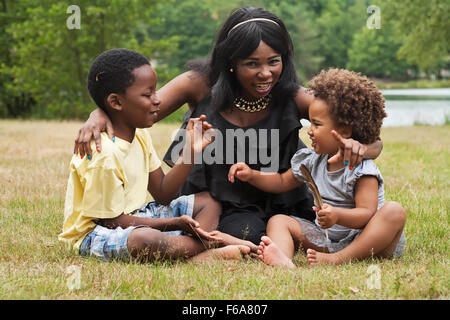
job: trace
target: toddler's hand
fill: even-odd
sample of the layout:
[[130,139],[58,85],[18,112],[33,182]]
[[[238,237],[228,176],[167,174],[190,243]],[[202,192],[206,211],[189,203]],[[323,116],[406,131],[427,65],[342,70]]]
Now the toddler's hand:
[[228,180],[232,183],[234,183],[234,178],[236,177],[240,180],[246,182],[247,182],[251,179],[253,175],[253,171],[247,164],[243,163],[237,163],[233,165],[232,165],[229,171],[228,178]]
[[334,207],[330,205],[325,203],[320,211],[317,207],[312,208],[317,212],[318,218],[318,222],[322,229],[327,229],[336,224],[338,218],[337,214],[334,209]]

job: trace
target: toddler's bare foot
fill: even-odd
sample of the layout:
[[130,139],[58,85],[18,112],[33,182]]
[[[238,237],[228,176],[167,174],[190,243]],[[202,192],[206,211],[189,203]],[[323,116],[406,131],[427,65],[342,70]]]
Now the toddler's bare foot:
[[258,252],[258,258],[268,265],[275,266],[280,266],[290,268],[295,268],[295,266],[291,259],[287,257],[277,245],[267,236],[261,237],[261,241]]
[[307,252],[307,257],[308,261],[311,266],[314,266],[318,264],[328,264],[337,265],[343,263],[337,254],[323,253],[316,251],[312,249],[308,249]]
[[225,260],[242,260],[244,256],[250,253],[250,248],[246,246],[242,245],[229,245],[224,247],[213,249],[207,250],[187,260],[190,262],[203,262],[212,261],[220,259]]
[[248,247],[252,250],[251,251],[256,253],[258,249],[258,246],[254,244],[254,243],[250,241],[237,238],[229,234],[216,230],[213,231],[209,233],[212,236],[217,237],[222,239],[219,243],[224,246],[233,245],[243,245]]

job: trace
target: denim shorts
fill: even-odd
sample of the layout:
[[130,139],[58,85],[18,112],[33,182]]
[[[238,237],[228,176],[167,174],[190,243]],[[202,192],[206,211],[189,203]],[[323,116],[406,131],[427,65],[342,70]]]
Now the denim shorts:
[[[101,259],[105,261],[118,260],[122,260],[126,261],[130,260],[130,254],[127,245],[129,235],[134,228],[147,227],[143,225],[133,226],[123,229],[119,227],[111,229],[98,225],[90,233],[86,235],[80,246],[80,255],[85,256],[93,256]],[[187,215],[192,216],[194,204],[195,195],[182,196],[173,200],[168,206],[160,205],[155,202],[151,202],[147,204],[140,209],[131,214],[136,217],[153,218],[164,218],[179,217],[183,215]],[[175,236],[183,234],[182,231],[168,231],[163,234]]]

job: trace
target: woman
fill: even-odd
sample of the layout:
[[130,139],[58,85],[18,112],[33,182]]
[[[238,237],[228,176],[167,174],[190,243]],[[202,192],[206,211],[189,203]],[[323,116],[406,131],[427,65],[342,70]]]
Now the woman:
[[[222,204],[222,213],[218,229],[241,239],[247,239],[258,245],[265,231],[267,221],[273,214],[284,213],[312,220],[315,216],[312,210],[313,198],[305,186],[279,195],[265,193],[248,184],[228,182],[227,175],[230,167],[245,150],[245,160],[253,169],[260,170],[267,165],[259,155],[273,155],[277,163],[275,171],[283,172],[290,168],[290,161],[297,149],[306,146],[299,140],[300,118],[308,119],[308,107],[314,97],[299,86],[294,67],[292,41],[282,21],[272,13],[260,8],[245,7],[234,11],[225,22],[220,31],[210,61],[196,61],[190,64],[191,70],[176,77],[158,91],[161,102],[158,120],[162,119],[187,102],[190,109],[184,119],[184,128],[189,118],[204,114],[215,129],[221,133],[225,153],[233,152],[235,156],[231,162],[207,164],[195,164],[180,194],[189,194],[207,190]],[[90,155],[89,143],[93,135],[98,148],[100,148],[99,132],[106,129],[110,136],[114,136],[107,115],[98,109],[92,113],[76,139],[75,151]],[[354,140],[335,137],[341,142],[342,148],[340,154],[352,166],[359,164],[363,157],[376,158],[381,151],[381,141],[365,146]],[[230,132],[239,132],[239,128],[250,137],[252,133],[262,134],[255,147],[245,139],[244,144],[235,144],[236,136],[226,134]],[[165,161],[170,164],[170,156],[179,141],[174,141],[165,157]],[[256,154],[257,159],[249,160]]]

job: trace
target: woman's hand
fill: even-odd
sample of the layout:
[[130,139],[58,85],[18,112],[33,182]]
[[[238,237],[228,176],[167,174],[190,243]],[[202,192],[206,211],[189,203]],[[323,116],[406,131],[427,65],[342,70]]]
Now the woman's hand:
[[334,130],[332,130],[331,133],[335,139],[339,142],[340,146],[338,153],[329,159],[327,163],[336,163],[343,160],[345,165],[349,165],[350,170],[357,166],[361,163],[368,148],[367,146],[351,138],[347,139],[344,138],[338,133]]
[[318,218],[318,222],[321,228],[323,229],[327,229],[336,224],[338,219],[338,215],[334,207],[330,205],[325,203],[322,208],[323,209],[318,209],[317,207],[313,207],[313,209],[317,212]]
[[80,154],[82,159],[85,155],[92,156],[92,152],[90,144],[93,137],[95,142],[97,151],[101,153],[101,141],[100,132],[106,131],[109,137],[114,141],[114,130],[111,122],[109,118],[105,112],[98,108],[91,113],[89,118],[79,131],[75,143],[74,154]]
[[228,180],[232,183],[234,183],[234,178],[236,177],[240,180],[244,182],[248,182],[253,176],[253,171],[247,164],[243,163],[237,163],[233,165],[232,165],[229,171],[228,178]]

